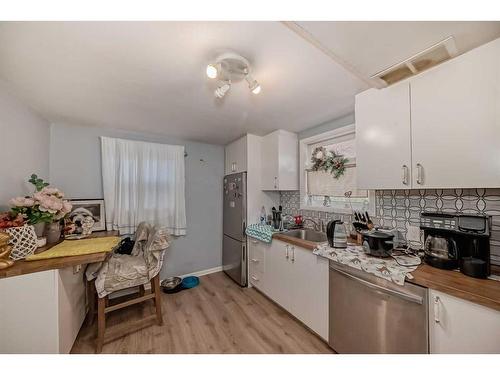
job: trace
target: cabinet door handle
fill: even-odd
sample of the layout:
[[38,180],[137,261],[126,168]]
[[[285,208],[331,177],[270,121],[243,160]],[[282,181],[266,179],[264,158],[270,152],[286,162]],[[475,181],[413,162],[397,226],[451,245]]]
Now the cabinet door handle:
[[254,263],[258,263],[260,261],[257,259],[253,258],[250,260]]
[[251,275],[253,276],[251,276],[252,280],[257,281],[259,281],[259,278],[255,276]]
[[423,166],[419,163],[416,164],[417,170],[417,184],[422,185],[423,183]]
[[434,299],[434,321],[437,323],[441,322],[440,321],[440,300],[439,296],[435,296]]
[[254,244],[258,244],[258,242],[259,241],[255,240],[250,241]]
[[289,245],[285,245],[285,255],[286,259],[289,259]]
[[408,185],[409,170],[407,165],[403,165],[402,168],[402,182],[404,185]]
[[295,247],[293,246],[291,247],[292,251],[292,256],[291,261],[294,262],[295,260]]
[[278,189],[278,177],[274,177],[274,188],[277,189]]
[[231,171],[234,172],[236,171],[236,162],[232,162],[231,167]]

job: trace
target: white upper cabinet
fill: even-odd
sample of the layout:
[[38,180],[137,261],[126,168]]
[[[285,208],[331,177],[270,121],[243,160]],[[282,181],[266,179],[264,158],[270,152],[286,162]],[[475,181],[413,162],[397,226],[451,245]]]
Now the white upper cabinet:
[[500,38],[407,80],[381,90],[371,89],[356,96],[356,114],[357,164],[359,187],[364,189],[445,188],[477,188],[500,187]]
[[225,175],[247,171],[247,136],[245,136],[225,146]]
[[358,187],[364,189],[402,189],[409,188],[411,181],[411,153],[410,100],[409,85],[406,81],[382,90],[370,89],[356,96],[355,106],[356,124],[356,147],[357,175]]
[[447,188],[500,187],[500,39],[496,40],[469,52],[416,77],[411,82],[411,112],[413,155],[413,188]]
[[278,130],[263,137],[262,144],[262,182],[262,190],[298,190],[298,139],[297,134],[282,130]]

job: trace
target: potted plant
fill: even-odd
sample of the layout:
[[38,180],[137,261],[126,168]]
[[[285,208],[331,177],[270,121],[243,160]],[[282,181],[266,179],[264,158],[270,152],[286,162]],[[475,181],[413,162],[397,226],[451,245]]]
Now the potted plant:
[[34,226],[38,236],[42,235],[44,231],[44,227],[48,224],[47,232],[47,243],[53,243],[58,241],[61,233],[60,220],[64,218],[71,210],[72,206],[70,202],[64,199],[64,194],[56,188],[50,187],[48,183],[39,178],[35,175],[32,175],[29,181],[35,186],[35,191],[32,196],[22,197],[18,197],[11,199],[10,203],[12,207],[12,213],[15,215],[21,215],[26,218],[29,224]]

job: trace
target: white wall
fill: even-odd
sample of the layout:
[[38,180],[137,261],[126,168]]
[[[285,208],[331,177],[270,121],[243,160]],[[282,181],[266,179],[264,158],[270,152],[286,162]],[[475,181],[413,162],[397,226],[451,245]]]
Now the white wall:
[[15,196],[32,193],[32,186],[26,181],[33,172],[43,178],[49,178],[49,136],[50,130],[49,123],[37,115],[29,108],[13,97],[7,90],[4,84],[0,81],[0,211],[7,209],[9,199]]
[[187,235],[176,239],[166,255],[166,262],[161,273],[161,277],[180,275],[221,266],[222,260],[222,182],[224,171],[224,146],[193,142],[188,142],[164,136],[111,129],[92,127],[75,126],[64,124],[52,124],[51,129],[50,166],[50,180],[52,184],[62,189],[68,197],[94,199],[103,197],[101,171],[100,136],[104,136],[171,144],[184,144],[188,155],[186,159],[186,203]]

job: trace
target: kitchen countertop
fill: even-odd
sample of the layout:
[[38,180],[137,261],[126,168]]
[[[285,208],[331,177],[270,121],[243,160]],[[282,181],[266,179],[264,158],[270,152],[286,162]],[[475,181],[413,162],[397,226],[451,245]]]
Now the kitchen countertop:
[[[415,271],[411,273],[414,278],[411,280],[407,280],[407,282],[424,287],[434,289],[438,291],[500,311],[500,281],[486,279],[478,279],[467,276],[457,271],[442,270],[422,263]],[[318,244],[314,242],[287,236],[282,233],[274,233],[273,238],[313,251]]]
[[318,243],[298,238],[288,236],[282,233],[274,233],[272,238],[285,242],[304,248],[311,250],[311,251],[315,249],[318,244]]
[[463,274],[458,271],[445,270],[432,267],[426,264],[422,264],[415,271],[411,273],[414,279],[406,281],[421,286],[437,290],[462,299],[477,303],[484,306],[500,311],[500,281],[488,279],[479,279],[470,277]]

